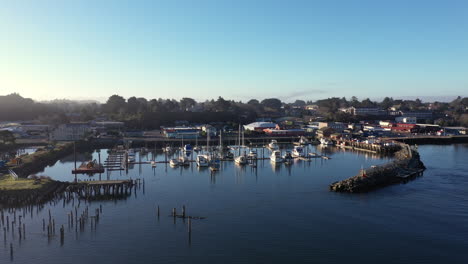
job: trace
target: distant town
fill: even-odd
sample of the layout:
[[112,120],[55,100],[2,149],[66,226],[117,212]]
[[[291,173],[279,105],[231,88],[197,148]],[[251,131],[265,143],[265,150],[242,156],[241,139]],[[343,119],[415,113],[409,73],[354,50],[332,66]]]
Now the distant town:
[[247,137],[297,137],[304,136],[322,138],[351,137],[392,137],[426,135],[435,136],[466,135],[468,124],[468,97],[459,97],[451,102],[423,102],[419,100],[398,100],[387,97],[380,102],[375,102],[368,99],[360,101],[355,97],[349,98],[331,98],[314,101],[297,100],[292,103],[287,103],[275,98],[261,100],[251,99],[247,103],[220,98],[198,102],[190,98],[183,98],[179,101],[171,99],[150,99],[131,97],[127,99],[117,95],[110,96],[106,103],[57,100],[46,102],[37,102],[16,94],[5,95],[0,97],[0,144],[7,144],[24,141],[71,141],[87,139],[152,138],[189,139],[213,137],[238,133],[240,127]]

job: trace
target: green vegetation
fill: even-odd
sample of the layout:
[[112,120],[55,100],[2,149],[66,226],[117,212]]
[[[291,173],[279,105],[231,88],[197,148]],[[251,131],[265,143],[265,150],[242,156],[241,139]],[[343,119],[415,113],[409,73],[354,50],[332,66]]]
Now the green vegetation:
[[24,179],[16,179],[12,176],[10,174],[6,174],[1,176],[0,177],[0,191],[9,191],[32,190],[38,190],[42,188],[47,188],[53,181],[50,179],[46,178]]
[[[16,94],[0,96],[0,121],[19,120],[37,120],[42,123],[54,125],[66,123],[72,121],[89,121],[98,117],[112,120],[125,122],[126,127],[130,129],[154,129],[163,126],[174,125],[175,121],[183,120],[192,123],[228,122],[245,123],[251,122],[258,118],[272,118],[288,116],[299,117],[319,117],[328,121],[355,122],[363,119],[338,110],[342,108],[349,107],[376,107],[384,110],[419,111],[430,111],[436,114],[436,123],[446,126],[468,126],[468,97],[459,97],[451,102],[438,102],[424,103],[420,99],[408,100],[394,99],[386,96],[381,102],[373,101],[368,98],[361,101],[353,95],[350,99],[335,97],[314,101],[297,100],[292,103],[287,103],[275,98],[267,98],[260,101],[256,99],[249,100],[245,103],[241,101],[228,100],[221,97],[201,102],[185,97],[180,100],[170,99],[150,99],[133,97],[127,98],[117,95],[110,96],[104,105],[96,102],[78,102],[67,100],[56,100],[45,103],[39,103]],[[5,138],[0,135],[0,142],[10,142],[14,139],[5,134]],[[366,116],[366,119],[378,119],[391,118],[391,116]],[[307,105],[313,105],[312,110],[305,109]]]

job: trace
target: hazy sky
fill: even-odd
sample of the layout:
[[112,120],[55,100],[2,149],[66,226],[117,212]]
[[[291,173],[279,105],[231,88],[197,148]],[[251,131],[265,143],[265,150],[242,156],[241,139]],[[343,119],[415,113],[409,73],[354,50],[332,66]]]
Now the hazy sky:
[[351,0],[298,1],[226,0],[146,1],[92,0],[88,1],[68,0],[47,1],[43,0],[5,0],[0,6],[0,95],[17,92],[24,96],[39,99],[68,98],[106,98],[114,93],[127,97],[134,95],[150,98],[179,98],[187,96],[200,100],[220,96],[230,99],[241,100],[252,98],[278,97],[288,101],[296,99],[316,99],[333,96],[352,96],[377,98],[385,96],[435,96],[468,95],[468,1],[430,0]]

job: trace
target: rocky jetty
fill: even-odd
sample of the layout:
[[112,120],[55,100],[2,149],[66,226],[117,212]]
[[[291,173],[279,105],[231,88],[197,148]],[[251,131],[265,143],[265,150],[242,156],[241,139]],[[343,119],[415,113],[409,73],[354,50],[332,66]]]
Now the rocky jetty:
[[412,147],[406,144],[401,144],[401,150],[395,153],[395,160],[389,163],[383,165],[377,166],[361,171],[358,175],[342,181],[332,183],[330,186],[330,191],[341,192],[360,193],[369,191],[392,184],[406,181],[411,178],[420,175],[425,168],[416,147]]

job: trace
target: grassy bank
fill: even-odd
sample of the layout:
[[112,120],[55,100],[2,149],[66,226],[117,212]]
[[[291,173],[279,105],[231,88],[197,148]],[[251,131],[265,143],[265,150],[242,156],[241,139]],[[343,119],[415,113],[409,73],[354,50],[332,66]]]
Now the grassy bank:
[[60,193],[67,187],[68,183],[60,182],[45,178],[29,179],[16,179],[8,173],[4,175],[0,176],[0,206],[4,208],[11,207],[19,207],[29,205],[40,204],[52,200],[56,195]]

